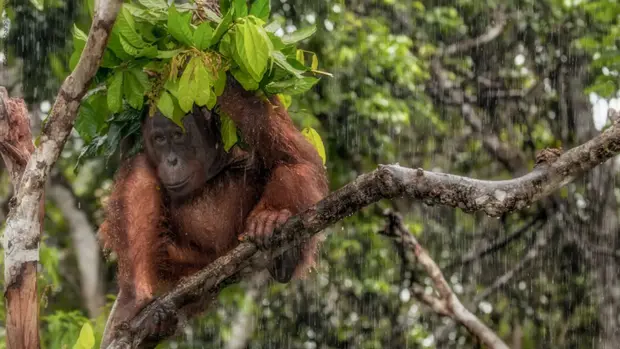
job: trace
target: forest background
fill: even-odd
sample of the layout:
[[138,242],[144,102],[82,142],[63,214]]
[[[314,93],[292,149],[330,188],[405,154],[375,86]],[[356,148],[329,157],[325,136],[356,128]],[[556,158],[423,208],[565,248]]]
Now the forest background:
[[[336,189],[382,164],[397,163],[409,167],[487,179],[511,179],[533,169],[537,150],[560,147],[568,149],[591,139],[608,123],[608,107],[620,108],[619,75],[620,4],[611,0],[586,1],[556,0],[482,1],[468,0],[422,1],[367,0],[337,1],[273,0],[271,19],[279,22],[282,34],[314,23],[318,32],[300,46],[317,54],[322,68],[334,76],[322,79],[310,92],[294,97],[289,110],[298,127],[314,127],[324,139],[331,189]],[[307,280],[284,285],[269,285],[261,275],[221,292],[216,308],[191,322],[183,335],[160,345],[164,348],[224,347],[229,348],[473,348],[479,340],[465,329],[421,302],[416,290],[432,288],[433,280],[390,239],[378,234],[394,216],[384,214],[388,211],[402,214],[404,226],[428,251],[463,304],[512,348],[617,348],[620,344],[620,222],[618,218],[619,189],[615,181],[620,166],[613,159],[533,206],[496,218],[407,199],[382,201],[328,228],[318,270]],[[47,185],[40,274],[42,344],[47,348],[72,347],[85,323],[89,320],[99,338],[115,292],[114,263],[104,259],[95,236],[118,159],[90,159],[74,169],[85,143],[76,131],[68,141]],[[70,72],[74,23],[86,33],[90,22],[87,0],[10,0],[4,4],[0,29],[0,82],[12,97],[23,97],[31,114],[33,133],[37,135],[63,80]],[[0,218],[5,219],[13,192],[7,171],[1,171]],[[6,315],[0,308],[0,325]]]

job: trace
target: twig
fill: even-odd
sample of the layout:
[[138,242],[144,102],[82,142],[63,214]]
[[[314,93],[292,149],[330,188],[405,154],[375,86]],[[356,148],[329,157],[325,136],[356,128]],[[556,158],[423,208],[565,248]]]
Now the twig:
[[513,180],[495,181],[479,180],[453,175],[406,168],[396,165],[383,165],[373,172],[362,175],[353,182],[334,192],[316,205],[292,218],[278,231],[274,234],[271,253],[265,252],[257,253],[257,249],[253,243],[242,243],[198,273],[181,281],[173,290],[155,300],[141,311],[134,319],[120,326],[115,334],[115,339],[109,348],[129,348],[138,347],[148,341],[162,339],[172,334],[149,333],[148,328],[153,328],[154,315],[158,314],[157,319],[168,323],[181,320],[185,315],[181,309],[216,293],[223,285],[239,280],[241,270],[250,266],[255,269],[263,269],[269,260],[292,246],[301,244],[311,236],[340,220],[381,199],[408,196],[428,204],[438,204],[460,208],[467,212],[483,211],[491,216],[497,216],[526,207],[572,181],[578,176],[604,162],[620,152],[620,125],[616,123],[595,138],[558,156],[539,163],[532,172]]
[[494,40],[504,31],[507,23],[507,19],[502,8],[501,8],[496,11],[495,25],[491,27],[484,33],[478,37],[466,39],[450,45],[442,52],[447,55],[453,55],[460,54],[473,49],[477,48]]
[[437,292],[437,295],[430,294],[426,293],[422,287],[413,287],[413,294],[420,300],[440,315],[450,317],[466,328],[473,335],[488,347],[492,349],[509,349],[507,345],[488,327],[466,308],[465,308],[451,288],[439,267],[417,240],[407,229],[402,222],[402,218],[397,213],[387,212],[388,222],[386,228],[382,233],[387,236],[396,239],[395,244],[403,244],[415,254],[418,263],[423,266],[425,270],[430,277]]
[[532,229],[536,229],[545,216],[543,213],[540,213],[529,222],[522,227],[502,239],[499,239],[478,251],[472,252],[466,255],[458,261],[453,262],[443,269],[451,269],[457,266],[464,266],[489,254],[504,248],[509,244],[523,235],[523,234]]

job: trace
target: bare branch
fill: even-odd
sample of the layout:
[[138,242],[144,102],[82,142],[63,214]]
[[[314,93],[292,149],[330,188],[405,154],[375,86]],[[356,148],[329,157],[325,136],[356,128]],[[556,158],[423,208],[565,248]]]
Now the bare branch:
[[172,291],[155,300],[141,311],[133,320],[118,326],[113,343],[107,348],[128,348],[139,347],[146,342],[156,341],[173,334],[149,333],[147,329],[152,327],[154,319],[168,323],[180,323],[187,315],[182,309],[213,296],[223,285],[235,282],[242,276],[238,272],[249,266],[256,269],[264,268],[269,260],[292,246],[301,244],[314,234],[370,204],[385,198],[408,196],[428,204],[438,204],[461,208],[466,212],[484,211],[491,216],[497,216],[526,207],[572,181],[578,176],[604,162],[620,152],[620,123],[615,123],[597,137],[547,162],[541,162],[529,173],[516,179],[500,181],[488,181],[401,167],[397,165],[383,165],[373,172],[362,175],[353,182],[334,192],[316,205],[290,219],[273,237],[271,252],[259,252],[253,243],[242,243],[198,273],[181,281]]
[[480,36],[460,41],[457,43],[452,44],[445,48],[444,54],[449,55],[453,55],[460,54],[479,47],[495,40],[504,30],[507,24],[507,19],[504,13],[503,9],[497,9],[494,21],[496,23]]
[[525,233],[533,229],[537,229],[545,217],[544,213],[539,213],[536,217],[519,229],[505,237],[497,240],[481,249],[477,251],[473,251],[462,257],[460,261],[456,261],[448,265],[443,269],[451,269],[457,266],[463,266],[468,264],[491,253],[492,253],[504,248],[512,242],[520,237]]
[[[523,259],[518,262],[515,266],[495,280],[492,285],[488,287],[476,295],[476,297],[472,300],[472,304],[476,305],[503,287],[518,274],[525,270],[528,265],[539,256],[547,244],[551,230],[548,228],[538,235],[536,241],[524,257]],[[440,339],[445,338],[448,333],[451,332],[455,325],[454,323],[450,323],[438,328],[435,332],[435,338]]]
[[489,328],[464,306],[452,290],[439,267],[417,240],[406,228],[402,222],[402,218],[397,214],[389,212],[385,215],[389,218],[385,229],[382,233],[397,240],[396,242],[404,245],[414,252],[418,263],[423,266],[425,270],[432,280],[434,287],[438,294],[437,296],[426,293],[421,287],[414,288],[413,292],[415,296],[434,310],[438,314],[452,318],[466,328],[471,333],[483,343],[490,348],[495,349],[509,349],[507,345]]

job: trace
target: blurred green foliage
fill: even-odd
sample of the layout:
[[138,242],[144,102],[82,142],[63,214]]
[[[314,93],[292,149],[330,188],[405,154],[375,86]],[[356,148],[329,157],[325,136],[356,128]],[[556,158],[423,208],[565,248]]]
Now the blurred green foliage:
[[[293,97],[289,110],[298,127],[315,127],[324,140],[332,190],[381,164],[398,162],[402,165],[489,179],[507,179],[514,175],[488,152],[481,136],[466,123],[458,108],[442,102],[429,91],[431,59],[449,45],[480,35],[497,23],[496,10],[501,5],[509,23],[492,43],[443,60],[449,79],[477,98],[476,105],[484,130],[525,155],[531,167],[535,151],[547,147],[575,145],[579,128],[568,121],[562,105],[567,102],[557,87],[562,68],[570,78],[585,69],[586,77],[576,96],[594,93],[604,98],[618,98],[620,6],[617,1],[514,0],[508,1],[442,0],[424,1],[372,0],[272,1],[272,20],[278,21],[278,34],[316,24],[318,33],[299,47],[318,53],[322,66],[335,77],[323,80],[305,95]],[[400,199],[374,205],[328,229],[329,236],[322,248],[320,267],[308,280],[270,286],[258,303],[245,302],[245,285],[237,285],[222,291],[216,308],[191,322],[184,335],[162,344],[160,348],[224,347],[232,335],[231,328],[240,311],[250,313],[255,325],[247,348],[287,347],[298,348],[365,348],[416,347],[472,348],[475,342],[464,329],[456,328],[443,338],[433,337],[445,322],[420,304],[406,289],[412,282],[429,287],[429,277],[415,266],[414,273],[405,269],[393,242],[375,234],[384,227],[383,209],[396,208],[404,213],[406,224],[436,260],[462,301],[508,342],[519,332],[521,348],[561,347],[570,348],[591,348],[600,331],[599,310],[589,268],[580,252],[561,238],[570,225],[549,220],[543,228],[530,228],[499,251],[469,263],[460,263],[463,256],[521,229],[542,208],[538,206],[496,220]],[[20,89],[30,104],[51,101],[62,79],[69,73],[72,22],[88,23],[88,6],[85,0],[27,1],[8,0],[3,17],[10,22],[7,40],[2,48],[6,67],[22,67],[13,94]],[[41,256],[42,337],[45,348],[73,347],[87,318],[76,277],[77,269],[65,219],[52,202],[48,202]],[[76,174],[73,170],[85,141],[75,134],[69,141],[58,164],[58,176],[70,183],[94,227],[101,223],[101,209],[119,159],[88,159]],[[549,231],[551,248],[481,303],[471,304],[472,300],[523,259],[540,233]],[[559,197],[567,202],[571,217],[586,215],[577,203],[584,188],[576,185],[562,189]],[[494,91],[529,89],[538,85],[530,99],[497,100],[491,97]],[[115,293],[112,260],[105,271],[106,293]],[[95,337],[100,338],[106,313],[92,320]],[[0,307],[0,324],[5,318]]]

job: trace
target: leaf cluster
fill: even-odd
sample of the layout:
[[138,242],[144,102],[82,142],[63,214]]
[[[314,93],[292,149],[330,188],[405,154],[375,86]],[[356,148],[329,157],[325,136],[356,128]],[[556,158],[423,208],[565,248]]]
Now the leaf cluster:
[[[284,100],[307,91],[319,81],[318,74],[330,75],[318,70],[318,59],[314,53],[298,49],[296,45],[316,32],[314,25],[283,36],[276,35],[277,25],[267,23],[271,10],[269,0],[255,0],[249,7],[245,0],[221,0],[222,17],[191,4],[170,4],[164,0],[137,0],[124,3],[111,33],[101,66],[97,73],[91,90],[82,103],[75,128],[86,144],[80,158],[103,155],[109,156],[115,153],[123,138],[139,134],[140,118],[147,112],[151,116],[159,112],[183,128],[183,118],[195,106],[213,109],[216,105],[217,97],[223,93],[228,73],[247,90],[267,96],[278,94]],[[73,33],[74,50],[70,63],[72,70],[86,45],[87,35],[75,25]],[[227,150],[239,141],[234,124],[224,116],[221,130]],[[309,130],[305,132],[314,145],[321,141],[317,134]]]

